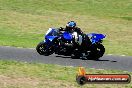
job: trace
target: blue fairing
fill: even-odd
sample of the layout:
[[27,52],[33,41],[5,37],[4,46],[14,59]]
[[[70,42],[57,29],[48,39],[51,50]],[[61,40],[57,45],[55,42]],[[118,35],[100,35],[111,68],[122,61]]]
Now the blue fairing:
[[58,36],[45,36],[47,37],[44,37],[52,42],[52,40],[56,38]]
[[91,40],[92,44],[93,44],[100,41],[101,40],[107,36],[103,34],[91,33],[89,34],[87,34],[90,38],[91,36]]
[[64,39],[68,40],[72,40],[72,34],[68,33],[69,32],[64,32],[63,35]]

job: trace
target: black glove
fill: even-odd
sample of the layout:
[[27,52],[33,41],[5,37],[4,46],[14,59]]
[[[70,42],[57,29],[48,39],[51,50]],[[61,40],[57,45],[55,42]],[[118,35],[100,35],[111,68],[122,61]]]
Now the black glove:
[[59,31],[63,31],[64,28],[60,27],[59,30]]

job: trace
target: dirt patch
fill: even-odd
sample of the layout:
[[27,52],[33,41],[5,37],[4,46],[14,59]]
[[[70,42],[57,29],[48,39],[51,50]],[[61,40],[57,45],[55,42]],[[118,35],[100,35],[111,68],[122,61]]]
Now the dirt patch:
[[76,88],[76,85],[69,82],[64,81],[60,80],[51,79],[41,78],[36,78],[22,77],[10,77],[2,75],[0,75],[0,88],[9,88],[7,87],[16,88],[41,88],[39,87],[46,88],[54,88],[52,87],[57,88]]
[[39,80],[37,79],[32,78],[18,77],[20,78],[14,77],[10,77],[2,75],[0,75],[0,84],[1,84],[6,87],[6,86],[11,85],[19,85],[17,84],[22,85],[26,85],[37,86],[39,84]]

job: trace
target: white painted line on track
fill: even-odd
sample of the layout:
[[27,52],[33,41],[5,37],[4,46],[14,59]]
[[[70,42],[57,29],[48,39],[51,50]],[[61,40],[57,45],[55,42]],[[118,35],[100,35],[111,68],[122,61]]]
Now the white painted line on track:
[[68,66],[71,67],[75,67],[73,66]]
[[92,69],[96,69],[94,68],[89,68]]
[[99,70],[105,70],[103,69],[96,69]]
[[6,46],[2,46],[4,47],[15,48],[26,49],[36,49],[34,48],[30,48],[18,47]]
[[109,55],[114,55],[112,54],[106,54]]
[[103,69],[93,68],[89,68],[92,69],[101,70],[105,70]]
[[120,55],[123,56],[127,56],[125,55]]

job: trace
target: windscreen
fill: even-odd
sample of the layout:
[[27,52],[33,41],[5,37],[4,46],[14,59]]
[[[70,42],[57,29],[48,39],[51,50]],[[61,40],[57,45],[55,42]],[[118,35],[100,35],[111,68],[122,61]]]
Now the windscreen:
[[49,28],[49,29],[46,34],[48,36],[58,36],[59,34],[57,29],[55,29]]

